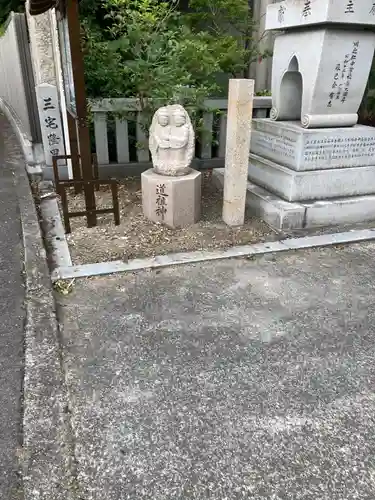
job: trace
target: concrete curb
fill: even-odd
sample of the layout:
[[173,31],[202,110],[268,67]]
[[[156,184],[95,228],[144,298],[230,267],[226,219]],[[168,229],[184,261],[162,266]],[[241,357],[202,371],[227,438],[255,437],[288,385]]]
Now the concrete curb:
[[172,266],[186,264],[192,264],[209,261],[245,257],[296,250],[314,248],[348,243],[352,243],[373,240],[375,239],[375,228],[371,229],[355,230],[346,232],[303,237],[299,238],[289,238],[277,241],[249,245],[237,246],[225,250],[209,251],[196,251],[163,255],[142,259],[134,259],[127,262],[119,261],[114,261],[65,267],[57,267],[52,274],[52,280],[55,281],[63,279],[69,279],[112,274],[120,272],[133,272],[148,269],[155,269]]
[[[195,251],[170,254],[141,259],[133,259],[127,262],[121,260],[80,265],[72,265],[70,253],[56,199],[54,195],[41,203],[41,210],[43,217],[42,225],[50,250],[50,258],[52,271],[51,278],[53,282],[61,280],[128,272],[134,272],[149,269],[154,269],[185,264],[191,264],[208,261],[252,256],[291,250],[314,248],[340,244],[345,244],[373,240],[375,239],[375,228],[353,229],[349,231],[293,238],[284,238],[276,241],[231,247],[223,250],[207,251]],[[222,172],[214,173],[214,182],[221,186]],[[48,181],[43,183],[47,191],[53,190]],[[287,218],[291,214],[285,214]]]
[[48,181],[43,181],[39,183],[39,194],[41,198],[40,203],[40,212],[42,219],[42,231],[49,248],[49,256],[51,268],[53,269],[59,265],[62,266],[72,266],[72,263],[69,248],[65,234],[64,226],[62,222],[58,206],[56,193],[52,182]]
[[71,458],[69,417],[62,369],[60,361],[61,357],[57,323],[55,314],[53,293],[37,216],[26,172],[22,164],[17,167],[17,189],[25,254],[26,305],[24,402],[23,431],[24,436],[22,464],[25,500],[72,500],[76,497],[74,493],[75,482],[72,472],[72,462]]

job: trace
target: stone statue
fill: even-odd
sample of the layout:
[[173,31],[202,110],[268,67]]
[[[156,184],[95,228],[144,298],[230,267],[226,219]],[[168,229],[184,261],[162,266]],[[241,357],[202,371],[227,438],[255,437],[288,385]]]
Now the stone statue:
[[182,176],[190,173],[190,165],[194,155],[195,147],[195,136],[189,115],[181,105],[176,104],[163,107],[158,109],[154,115],[150,129],[149,148],[151,153],[153,166],[156,173],[167,176]]

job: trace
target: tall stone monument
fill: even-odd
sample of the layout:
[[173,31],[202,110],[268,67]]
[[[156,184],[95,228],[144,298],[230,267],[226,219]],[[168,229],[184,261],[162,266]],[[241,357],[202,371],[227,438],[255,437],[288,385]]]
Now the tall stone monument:
[[[249,170],[249,180],[265,190],[261,194],[262,201],[273,203],[274,211],[268,209],[271,223],[278,219],[280,227],[302,227],[357,222],[375,219],[375,128],[357,125],[359,107],[366,87],[375,48],[375,0],[283,0],[267,7],[266,29],[282,31],[275,39],[272,73],[272,107],[270,119],[254,119]],[[275,219],[274,210],[284,213]]]
[[190,168],[195,149],[195,137],[193,127],[188,114],[182,106],[177,104],[159,108],[154,115],[150,129],[149,140],[149,147],[152,158],[153,167],[142,174],[142,201],[144,215],[150,220],[163,223],[172,228],[184,227],[196,223],[200,216],[201,202],[201,173]]

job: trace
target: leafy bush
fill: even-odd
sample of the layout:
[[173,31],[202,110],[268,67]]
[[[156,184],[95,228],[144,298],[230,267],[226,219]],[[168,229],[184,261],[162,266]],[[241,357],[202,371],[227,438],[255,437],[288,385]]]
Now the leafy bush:
[[259,56],[257,45],[253,40],[254,24],[247,0],[192,0],[189,5],[195,14],[184,14],[178,11],[176,1],[171,2],[154,0],[107,0],[90,2],[83,0],[81,10],[85,19],[83,24],[85,47],[85,58],[88,93],[91,97],[138,97],[142,104],[150,99],[175,100],[180,98],[190,100],[209,95],[225,95],[226,89],[219,85],[220,75],[242,76],[247,71],[249,64]]
[[[197,132],[202,132],[203,124],[202,119],[203,101],[210,96],[226,96],[228,76],[243,75],[249,64],[258,54],[251,38],[254,27],[247,0],[220,0],[216,3],[221,4],[220,17],[213,3],[206,13],[203,0],[195,0],[191,2],[195,15],[180,12],[176,1],[140,0],[104,0],[100,3],[83,0],[81,7],[84,18],[82,25],[84,46],[87,93],[92,98],[134,97],[138,99],[146,133],[154,110],[162,105],[179,102],[188,109]],[[135,118],[128,112],[128,120]],[[220,80],[225,84],[219,85]]]
[[22,12],[24,9],[24,0],[0,0],[0,35],[2,31],[2,26],[6,21],[8,17],[12,11],[17,12]]
[[228,46],[222,66],[223,71],[229,74],[233,77],[243,76],[244,78],[248,77],[251,64],[261,58],[269,57],[270,53],[266,52],[261,52],[259,44],[264,34],[259,37],[257,33],[257,25],[253,18],[251,6],[253,2],[250,0],[190,0],[189,5],[191,12],[188,16],[193,29],[201,28],[208,31],[213,41],[220,39],[227,40]]

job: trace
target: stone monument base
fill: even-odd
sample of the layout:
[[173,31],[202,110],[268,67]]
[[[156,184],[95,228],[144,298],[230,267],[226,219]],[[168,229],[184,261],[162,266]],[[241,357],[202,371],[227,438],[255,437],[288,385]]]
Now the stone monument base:
[[248,191],[248,200],[253,209],[268,222],[279,229],[362,222],[375,219],[375,128],[360,125],[348,128],[304,129],[298,122],[279,122],[266,119],[254,119],[248,175],[251,187]]
[[[272,227],[278,230],[286,230],[320,227],[338,225],[347,225],[375,221],[375,194],[363,196],[342,197],[322,200],[293,202],[286,201],[279,196],[251,182],[247,182],[246,204],[252,213],[265,221]],[[224,168],[213,170],[213,180],[218,187],[222,188],[224,184]]]
[[297,171],[309,171],[375,165],[375,128],[361,125],[345,128],[304,129],[299,122],[287,121],[275,121],[268,119],[253,119],[252,123],[251,146],[251,153]]
[[141,174],[143,214],[151,221],[162,223],[172,228],[179,228],[191,225],[198,221],[200,217],[201,207],[201,173],[192,169],[187,175],[178,177],[164,176],[156,173],[152,168]]
[[369,166],[340,168],[308,171],[297,171],[250,153],[250,161],[248,171],[249,180],[262,187],[278,195],[287,201],[300,201],[324,199],[371,194],[375,194],[375,165]]

